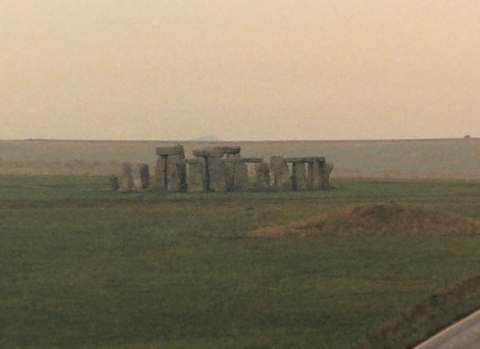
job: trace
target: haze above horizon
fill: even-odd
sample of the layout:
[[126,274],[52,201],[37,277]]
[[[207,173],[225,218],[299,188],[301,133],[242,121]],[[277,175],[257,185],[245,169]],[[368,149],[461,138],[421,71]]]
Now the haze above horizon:
[[191,140],[213,135],[223,141],[260,140],[344,140],[460,138],[468,134],[477,138],[476,128],[480,114],[480,35],[480,3],[470,0],[459,3],[446,0],[358,0],[354,1],[298,0],[196,0],[181,2],[162,0],[108,1],[0,0],[0,139],[161,140]]

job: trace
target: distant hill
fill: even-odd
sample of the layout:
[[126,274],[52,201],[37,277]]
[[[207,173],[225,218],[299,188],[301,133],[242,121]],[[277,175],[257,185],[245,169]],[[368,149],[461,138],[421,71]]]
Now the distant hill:
[[361,141],[266,141],[262,142],[246,141],[242,142],[208,141],[68,141],[54,140],[24,140],[0,141],[0,174],[15,173],[50,174],[96,174],[103,175],[118,173],[122,162],[147,163],[153,168],[156,162],[155,147],[184,144],[187,158],[191,158],[193,149],[223,145],[241,145],[243,157],[263,157],[267,162],[272,155],[297,156],[323,156],[336,164],[332,177],[422,178],[480,179],[480,138],[461,138],[457,139]]

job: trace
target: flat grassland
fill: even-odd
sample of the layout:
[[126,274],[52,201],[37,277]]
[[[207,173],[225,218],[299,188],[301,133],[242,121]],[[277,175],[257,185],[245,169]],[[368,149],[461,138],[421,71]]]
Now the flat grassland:
[[0,348],[315,348],[344,349],[376,327],[433,292],[479,270],[480,254],[480,235],[450,235],[434,237],[291,237],[273,238],[251,237],[246,233],[256,228],[307,218],[342,208],[352,203],[391,202],[424,205],[474,218],[480,218],[480,183],[464,181],[405,181],[336,179],[337,190],[316,192],[271,193],[115,193],[109,189],[108,178],[91,176],[0,176]]

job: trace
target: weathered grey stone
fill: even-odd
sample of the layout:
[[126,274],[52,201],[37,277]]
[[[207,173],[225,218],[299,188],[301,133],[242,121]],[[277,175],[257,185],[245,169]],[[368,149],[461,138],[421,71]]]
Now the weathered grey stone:
[[229,160],[238,155],[228,155],[226,156],[228,157],[223,159],[225,164],[226,172],[226,179],[227,191],[232,191],[234,186],[235,178],[235,168],[236,162],[228,162],[225,160]]
[[159,156],[182,155],[181,154],[185,155],[184,154],[184,149],[183,145],[175,145],[177,146],[169,147],[157,147],[156,150],[156,154]]
[[300,162],[307,163],[317,161],[325,161],[325,158],[323,157],[289,157],[284,159],[284,161],[287,163]]
[[280,191],[292,191],[292,184],[290,174],[290,170],[288,166],[285,162],[283,156],[272,156],[270,159],[270,171],[273,176],[273,188]]
[[118,177],[114,175],[111,175],[109,178],[110,183],[112,190],[117,191],[119,188],[120,187],[118,181]]
[[235,155],[240,153],[241,149],[241,147],[239,146],[222,146],[218,147],[214,147],[210,149],[215,150],[221,151],[223,154],[230,155]]
[[255,166],[255,173],[256,177],[255,188],[258,190],[264,190],[269,188],[270,186],[270,169],[268,164],[264,162],[260,163],[256,163]]
[[230,163],[260,163],[264,161],[263,158],[249,157],[251,158],[232,157],[228,157],[224,159],[225,162]]
[[199,157],[201,158],[187,160],[188,168],[187,185],[188,191],[195,192],[204,191],[208,190],[207,178],[206,174],[205,157]]
[[208,189],[217,192],[224,192],[228,190],[228,171],[225,163],[222,158],[212,157],[205,157],[207,161],[206,161],[208,172]]
[[167,190],[168,187],[167,182],[167,161],[168,155],[162,155],[164,156],[159,156],[156,163],[155,172],[155,178],[156,188],[160,190]]
[[167,190],[173,192],[178,192],[186,190],[186,166],[184,162],[185,157],[183,153],[180,154],[169,155],[166,162]]
[[193,155],[196,157],[207,157],[222,158],[224,154],[223,150],[219,149],[212,148],[208,148],[206,149],[201,149],[193,150]]
[[231,188],[230,189],[231,191],[240,192],[248,191],[249,190],[249,186],[248,169],[246,163],[238,162],[240,163],[234,163],[229,165],[233,167],[233,183]]
[[157,154],[160,154],[156,164],[155,173],[156,187],[161,190],[171,191],[173,192],[184,191],[186,188],[186,168],[184,150],[183,146],[179,145],[174,147],[165,147],[157,148]]
[[132,165],[132,164],[128,162],[126,162],[122,164],[122,181],[120,190],[125,191],[131,190],[133,187]]
[[135,190],[136,189],[145,189],[149,188],[150,184],[149,166],[146,164],[137,164],[134,169],[133,178],[133,182]]
[[330,182],[330,175],[334,168],[334,164],[331,162],[324,162],[322,167],[321,178],[321,188],[324,189],[329,189],[333,188],[333,187]]
[[315,189],[314,184],[315,181],[314,164],[317,161],[312,161],[314,162],[308,162],[307,165],[307,170],[306,185],[306,189],[309,190],[313,190]]
[[292,189],[295,191],[299,191],[306,190],[306,178],[305,163],[303,162],[293,162],[292,169]]

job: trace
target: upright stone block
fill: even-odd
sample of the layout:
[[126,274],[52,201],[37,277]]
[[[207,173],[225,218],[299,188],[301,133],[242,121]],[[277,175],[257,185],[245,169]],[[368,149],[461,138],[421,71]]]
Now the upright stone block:
[[128,162],[126,162],[122,164],[122,179],[121,186],[120,190],[125,191],[131,190],[133,187],[132,165],[132,164]]
[[255,186],[257,190],[264,190],[269,188],[270,186],[270,170],[268,164],[264,162],[260,163],[256,163],[255,166],[255,175],[256,179]]
[[231,191],[240,192],[244,192],[249,190],[249,184],[248,171],[247,164],[242,162],[238,162],[240,163],[234,163],[232,164],[233,168],[233,186],[231,187]]
[[292,184],[290,174],[290,170],[283,157],[281,156],[272,156],[270,159],[270,171],[273,176],[273,186],[275,190],[282,191],[292,191]]
[[293,162],[292,167],[292,189],[295,191],[301,191],[306,190],[306,185],[307,183],[306,178],[305,163],[303,162]]
[[322,188],[322,180],[323,176],[322,174],[325,162],[326,161],[316,161],[314,162],[313,163],[313,189],[316,190],[321,190]]
[[118,191],[120,187],[119,183],[118,182],[118,177],[115,175],[111,175],[109,178],[110,184],[113,191]]
[[167,161],[168,155],[163,155],[165,156],[159,156],[156,163],[155,170],[155,178],[156,188],[160,190],[167,190],[168,187],[167,182]]
[[159,157],[157,161],[155,172],[156,184],[159,189],[175,192],[184,191],[186,187],[186,166],[184,162],[185,157],[183,145],[178,145],[173,147],[157,147],[156,152]]
[[137,164],[134,169],[133,180],[134,188],[137,189],[146,189],[150,187],[150,181],[149,166],[146,164]]
[[306,189],[308,190],[312,190],[316,189],[314,187],[314,165],[315,161],[311,162],[308,162],[307,165],[307,174]]
[[167,166],[166,174],[167,176],[167,190],[171,192],[180,192],[186,190],[186,166],[184,162],[185,158],[183,154],[169,155],[166,162]]
[[228,188],[227,184],[228,182],[228,172],[227,167],[225,163],[222,158],[214,157],[206,157],[207,161],[209,181],[209,190],[217,192],[226,192]]
[[321,176],[321,185],[322,189],[329,189],[333,188],[333,187],[330,182],[330,175],[334,168],[334,164],[331,162],[325,162],[323,165]]
[[188,167],[187,185],[188,191],[194,192],[198,192],[207,190],[206,178],[205,169],[205,159],[202,157],[199,158],[186,160]]
[[[236,163],[231,161],[225,163],[226,167],[226,179],[227,191],[234,191],[235,179],[235,175]],[[227,154],[227,158],[229,157]]]

